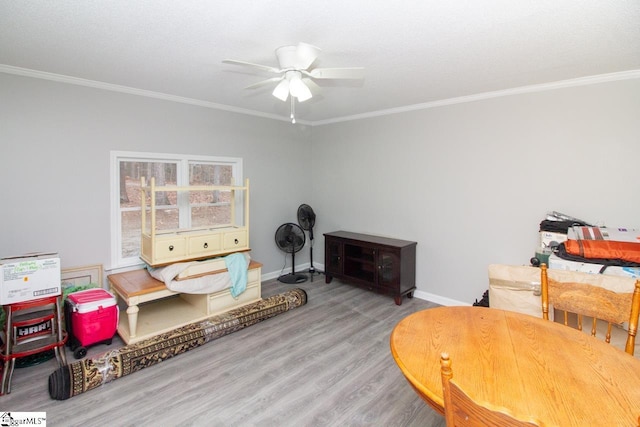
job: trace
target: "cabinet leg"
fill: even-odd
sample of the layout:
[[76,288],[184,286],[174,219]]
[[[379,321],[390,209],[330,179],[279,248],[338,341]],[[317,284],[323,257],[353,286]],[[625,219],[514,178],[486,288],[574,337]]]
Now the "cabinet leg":
[[401,295],[399,296],[395,296],[394,298],[396,306],[397,305],[401,305],[402,303],[402,296]]
[[128,317],[129,331],[129,337],[132,338],[136,336],[137,322],[137,320],[139,309],[137,305],[132,305],[134,306],[129,306],[126,311]]
[[332,276],[328,275],[325,271],[325,283],[327,284],[331,283],[332,279]]

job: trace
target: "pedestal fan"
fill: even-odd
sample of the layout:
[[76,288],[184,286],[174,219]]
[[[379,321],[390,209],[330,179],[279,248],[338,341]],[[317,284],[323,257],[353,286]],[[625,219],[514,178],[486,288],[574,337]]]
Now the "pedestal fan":
[[290,284],[301,283],[307,280],[307,276],[303,274],[297,274],[295,271],[295,253],[299,251],[303,248],[306,241],[305,233],[299,225],[292,223],[284,223],[276,230],[275,237],[275,242],[279,248],[292,256],[292,262],[291,273],[282,275],[277,279],[282,282]]
[[310,245],[310,264],[309,273],[313,274],[317,272],[313,265],[313,243],[314,239],[313,232],[313,228],[315,224],[316,216],[312,208],[307,204],[301,204],[299,207],[297,212],[298,222],[303,229],[308,231],[309,235]]

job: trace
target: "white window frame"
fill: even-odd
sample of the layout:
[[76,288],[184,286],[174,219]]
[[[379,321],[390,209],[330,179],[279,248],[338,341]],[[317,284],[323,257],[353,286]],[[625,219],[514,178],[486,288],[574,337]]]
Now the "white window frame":
[[[189,163],[210,163],[222,165],[228,165],[232,167],[233,185],[243,186],[243,165],[242,158],[158,153],[118,151],[110,151],[110,195],[111,213],[110,217],[111,251],[111,266],[110,270],[144,265],[143,261],[138,257],[122,258],[122,231],[120,203],[120,162],[161,162],[176,163],[177,167],[176,173],[178,186],[189,186]],[[243,214],[243,203],[239,202],[236,209],[236,216],[241,218]],[[179,202],[179,210],[188,209],[188,198],[182,198],[182,203]],[[180,214],[180,218],[188,216]]]

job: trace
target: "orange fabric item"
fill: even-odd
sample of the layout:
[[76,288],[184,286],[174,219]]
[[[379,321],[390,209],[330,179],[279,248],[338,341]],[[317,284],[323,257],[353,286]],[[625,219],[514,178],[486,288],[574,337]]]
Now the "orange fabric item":
[[567,254],[575,255],[586,258],[603,259],[617,259],[640,263],[640,243],[600,240],[568,240],[564,243]]

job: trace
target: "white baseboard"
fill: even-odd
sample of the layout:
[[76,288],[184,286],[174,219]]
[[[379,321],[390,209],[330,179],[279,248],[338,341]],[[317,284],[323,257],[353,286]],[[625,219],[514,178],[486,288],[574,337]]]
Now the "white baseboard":
[[473,305],[466,302],[456,300],[426,292],[418,290],[414,291],[414,297],[431,302],[444,306],[468,306]]
[[[414,297],[419,299],[424,300],[445,306],[470,306],[471,304],[441,296],[418,290],[414,291]],[[282,274],[290,273],[290,267],[282,271],[271,272],[262,274],[262,281],[264,281],[278,278]],[[305,263],[303,264],[297,265],[295,271],[301,273],[306,273],[310,267],[310,263]],[[319,271],[324,271],[324,265],[314,263],[314,268]]]
[[[283,270],[279,271],[264,273],[261,276],[261,280],[264,281],[278,278],[281,274],[287,274],[291,272],[291,267],[289,266]],[[296,265],[295,270],[296,273],[308,274],[308,270],[310,267],[310,263],[303,263],[305,264]],[[318,265],[314,262],[314,268],[319,271],[324,271],[324,267],[322,265]]]

